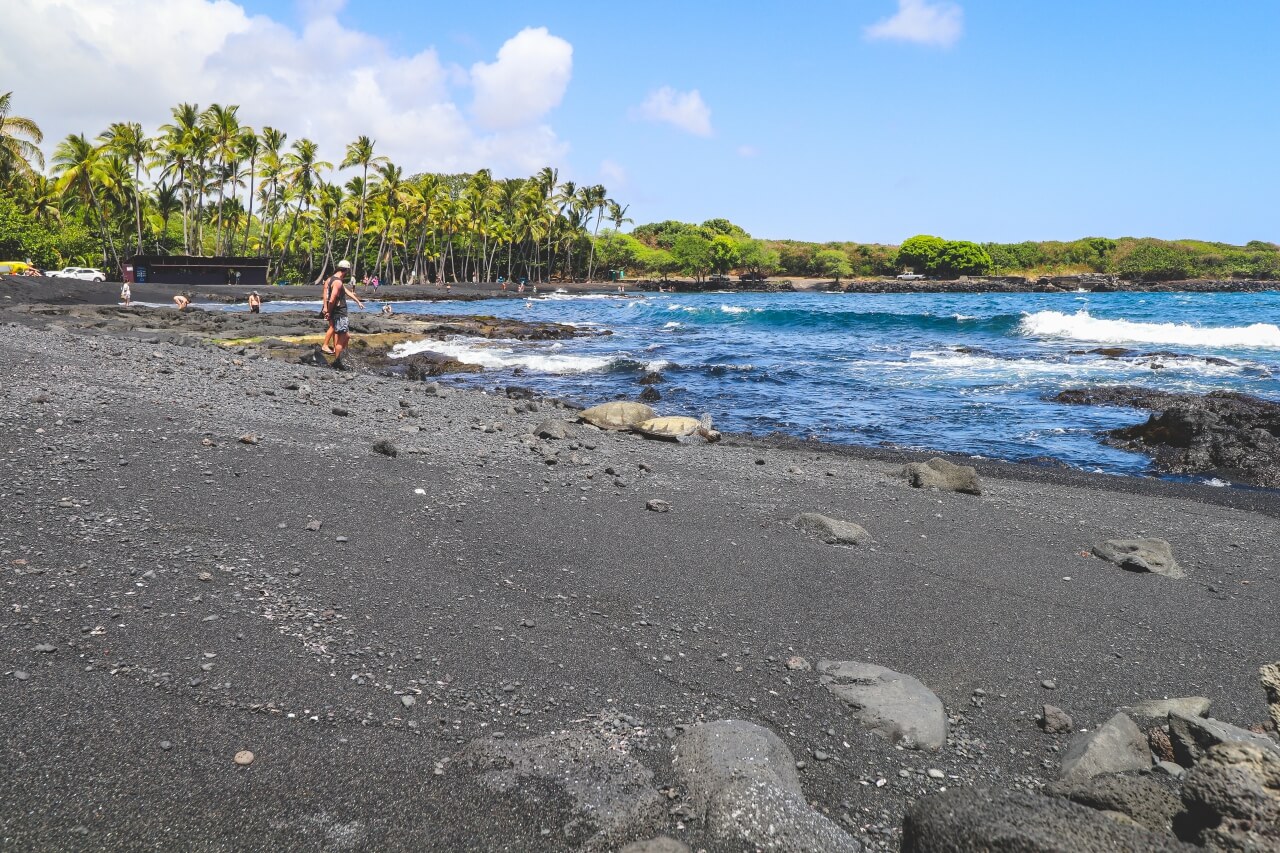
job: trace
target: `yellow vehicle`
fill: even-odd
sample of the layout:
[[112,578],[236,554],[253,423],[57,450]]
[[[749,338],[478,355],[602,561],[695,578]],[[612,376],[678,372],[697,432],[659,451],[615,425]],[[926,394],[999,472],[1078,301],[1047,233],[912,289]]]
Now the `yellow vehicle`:
[[31,274],[33,269],[38,276],[39,272],[33,266],[25,262],[17,261],[0,261],[0,275],[17,275],[22,276]]

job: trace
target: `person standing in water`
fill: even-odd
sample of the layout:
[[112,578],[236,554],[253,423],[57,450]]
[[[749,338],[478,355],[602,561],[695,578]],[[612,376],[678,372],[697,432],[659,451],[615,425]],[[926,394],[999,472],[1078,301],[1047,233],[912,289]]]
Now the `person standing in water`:
[[261,305],[261,298],[256,290],[251,292],[248,298],[248,308],[251,313],[260,313]]

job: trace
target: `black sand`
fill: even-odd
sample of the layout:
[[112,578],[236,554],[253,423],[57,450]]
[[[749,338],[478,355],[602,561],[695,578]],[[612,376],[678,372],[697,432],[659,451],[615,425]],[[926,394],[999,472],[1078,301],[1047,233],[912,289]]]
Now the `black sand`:
[[[732,716],[772,728],[802,762],[805,795],[872,849],[895,849],[904,808],[924,793],[977,783],[1033,790],[1054,777],[1066,737],[1041,734],[1033,716],[1049,701],[1090,729],[1135,699],[1200,694],[1214,699],[1213,715],[1246,726],[1265,718],[1255,672],[1280,649],[1275,496],[1009,466],[989,467],[984,497],[910,490],[895,461],[754,441],[690,447],[580,429],[577,438],[543,443],[560,454],[550,465],[521,438],[540,421],[572,415],[545,402],[524,412],[503,396],[466,392],[430,397],[423,384],[288,364],[205,345],[183,346],[60,329],[56,313],[0,326],[0,496],[5,605],[0,621],[0,721],[7,731],[0,787],[0,848],[19,850],[176,849],[566,850],[581,846],[592,825],[551,785],[495,795],[458,756],[477,737],[517,739],[559,730],[595,731],[654,771],[656,787],[671,786],[670,739],[681,725]],[[860,730],[810,673],[788,671],[783,662],[793,654],[875,662],[917,676],[940,696],[953,720],[949,745],[936,755],[900,750]],[[1102,538],[1165,536],[1190,576],[1181,581],[1121,571],[1086,554]],[[860,522],[876,540],[857,549],[827,546],[784,523],[805,510]],[[696,822],[681,820],[679,787],[669,793],[673,813],[635,837],[663,832],[711,849]],[[381,438],[397,446],[396,458],[370,451]],[[649,498],[668,500],[672,512],[646,512]],[[246,748],[256,755],[248,768],[232,762]]]

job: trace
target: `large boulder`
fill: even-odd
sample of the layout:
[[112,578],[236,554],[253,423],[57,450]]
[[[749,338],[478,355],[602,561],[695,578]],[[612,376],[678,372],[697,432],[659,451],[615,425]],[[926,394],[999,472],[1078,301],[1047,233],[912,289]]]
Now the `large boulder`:
[[1179,713],[1187,716],[1198,717],[1206,717],[1211,707],[1211,700],[1206,697],[1194,696],[1145,700],[1132,705],[1118,709],[1132,718],[1138,718],[1165,721],[1171,713]]
[[1060,782],[1048,787],[1045,792],[1097,810],[1122,814],[1148,829],[1159,832],[1172,832],[1174,818],[1183,808],[1178,796],[1169,788],[1147,777],[1126,775],[1103,775],[1080,782]]
[[707,833],[719,842],[737,849],[780,851],[841,851],[857,853],[862,846],[833,822],[810,807],[804,796],[791,752],[773,732],[745,721],[723,720],[694,726],[675,744],[675,768],[684,783],[693,809],[704,820]]
[[1092,548],[1093,554],[1128,571],[1157,574],[1172,578],[1183,578],[1186,574],[1174,559],[1171,546],[1166,540],[1157,538],[1144,538],[1127,540],[1119,539],[1109,540]]
[[1101,774],[1109,774],[1148,769],[1153,763],[1146,736],[1129,717],[1122,713],[1118,713],[1091,732],[1082,732],[1071,740],[1062,760],[1060,778],[1065,781],[1080,782]]
[[905,814],[901,853],[1192,853],[1198,849],[1169,835],[1155,832],[1070,801],[1022,791],[999,791],[977,788],[958,788],[917,801]]
[[499,795],[545,799],[546,787],[554,788],[568,803],[572,813],[566,816],[566,832],[573,845],[593,849],[615,849],[621,841],[655,825],[664,815],[664,801],[654,786],[651,771],[624,752],[615,751],[610,743],[592,732],[568,731],[521,741],[490,739],[476,740],[462,752],[461,761],[477,773],[480,785]]
[[1259,671],[1262,686],[1266,694],[1269,713],[1273,729],[1280,734],[1280,661],[1262,666]]
[[1280,756],[1257,745],[1237,742],[1220,744],[1210,747],[1202,758],[1183,778],[1182,798],[1187,811],[1178,830],[1211,850],[1256,853],[1280,850]]
[[1229,743],[1243,743],[1255,745],[1280,757],[1280,744],[1266,735],[1256,733],[1213,718],[1192,717],[1175,712],[1169,715],[1169,731],[1176,763],[1184,767],[1190,767],[1202,758],[1211,746]]
[[861,545],[871,540],[867,531],[856,523],[836,519],[817,513],[810,512],[800,514],[792,518],[790,523],[801,530],[815,535],[828,544],[849,545]]
[[864,727],[894,743],[909,748],[937,750],[945,745],[948,728],[946,712],[941,700],[915,677],[869,663],[850,661],[820,660],[816,666],[825,688],[847,704]]
[[961,466],[941,458],[934,458],[922,463],[911,463],[905,466],[903,473],[910,485],[916,488],[928,488],[977,495],[982,495],[981,484],[975,468],[968,466]]

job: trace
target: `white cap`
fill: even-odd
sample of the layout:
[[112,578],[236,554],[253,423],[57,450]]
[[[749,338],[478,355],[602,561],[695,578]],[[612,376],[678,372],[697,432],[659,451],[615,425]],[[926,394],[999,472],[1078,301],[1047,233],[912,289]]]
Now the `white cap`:
[[340,261],[337,265],[337,269],[343,269],[347,270],[351,269],[351,262],[345,259]]

